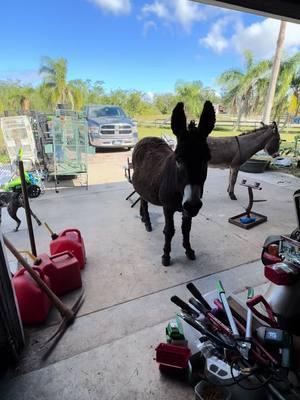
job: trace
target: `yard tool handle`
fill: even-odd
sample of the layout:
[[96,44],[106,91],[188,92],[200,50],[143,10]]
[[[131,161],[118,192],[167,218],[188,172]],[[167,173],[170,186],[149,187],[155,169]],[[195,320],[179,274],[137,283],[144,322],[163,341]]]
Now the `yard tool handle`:
[[[246,303],[249,308],[253,313],[255,315],[260,319],[262,320],[274,328],[278,328],[278,324],[276,320],[272,309],[270,305],[262,295],[258,295],[248,300],[247,301]],[[264,315],[255,308],[255,306],[261,302],[264,306],[268,315],[268,317]]]
[[[278,365],[278,361],[266,350],[256,338],[252,338],[253,343],[267,359],[276,365]],[[246,330],[243,324],[235,317],[235,321],[240,330],[244,335],[246,331]],[[220,310],[224,311],[224,309],[223,305],[219,299],[214,299],[214,303],[218,308]],[[265,360],[258,353],[253,350],[253,354],[255,354],[256,358],[260,360],[261,362],[265,363]],[[240,317],[236,312],[235,314]]]
[[208,312],[209,311],[211,310],[211,306],[209,304],[202,295],[196,286],[191,282],[186,285],[187,288],[196,299],[207,308]]
[[74,314],[69,308],[64,305],[61,301],[53,292],[41,278],[37,272],[28,264],[26,260],[18,251],[8,239],[3,235],[3,239],[6,246],[30,275],[33,279],[38,285],[47,295],[52,302],[59,311],[63,317],[66,317],[70,321],[74,318]]
[[218,346],[224,347],[231,350],[236,348],[236,347],[233,343],[232,345],[223,341],[223,340],[208,330],[203,327],[200,323],[192,318],[193,317],[180,315],[178,316],[181,318],[199,332],[213,342]]
[[29,236],[30,243],[31,247],[31,251],[34,256],[37,256],[37,253],[35,241],[33,229],[31,215],[31,211],[29,203],[28,196],[27,186],[24,168],[23,161],[19,160],[21,161],[18,161],[19,173],[21,181],[23,200],[26,217],[27,225]]
[[195,308],[205,315],[208,320],[219,330],[228,335],[231,336],[232,334],[231,330],[222,322],[209,311],[206,311],[206,310],[198,301],[193,298],[192,297],[189,301]]
[[[247,339],[251,339],[252,337],[252,324],[253,316],[252,311],[248,306],[247,312],[246,331],[245,338]],[[253,298],[254,296],[254,292],[253,288],[249,288],[248,291],[247,299],[249,300]]]
[[219,280],[217,283],[217,288],[219,292],[219,295],[223,305],[229,323],[232,331],[233,335],[235,338],[240,337],[239,331],[238,330],[234,319],[230,308],[225,294],[225,290],[224,289],[221,281]]
[[190,306],[177,296],[172,296],[170,300],[175,304],[182,309],[182,311],[188,314],[193,317],[199,317],[199,313],[197,311],[190,307]]

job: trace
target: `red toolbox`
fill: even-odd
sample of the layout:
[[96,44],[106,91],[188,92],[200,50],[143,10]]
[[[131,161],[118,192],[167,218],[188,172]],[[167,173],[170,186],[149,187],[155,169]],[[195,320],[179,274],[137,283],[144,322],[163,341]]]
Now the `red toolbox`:
[[[12,281],[15,291],[19,307],[21,319],[24,324],[32,325],[41,323],[46,320],[52,304],[48,297],[38,286],[26,270],[23,268],[16,273],[12,279]],[[37,267],[32,267],[40,276],[43,281],[51,288],[50,279]]]
[[178,346],[166,343],[160,343],[156,349],[156,361],[162,365],[171,367],[175,368],[179,368],[183,369],[188,367],[188,362],[191,355],[190,349],[184,346]]
[[36,263],[43,272],[49,278],[51,283],[51,287],[54,293],[59,296],[66,294],[68,292],[81,287],[82,285],[79,262],[75,256],[69,251],[61,252],[50,257],[46,254],[41,254],[38,258]]
[[67,251],[72,252],[79,262],[81,270],[83,269],[86,261],[86,256],[84,242],[80,232],[78,229],[66,229],[53,238],[50,243],[50,251],[51,255],[53,255]]

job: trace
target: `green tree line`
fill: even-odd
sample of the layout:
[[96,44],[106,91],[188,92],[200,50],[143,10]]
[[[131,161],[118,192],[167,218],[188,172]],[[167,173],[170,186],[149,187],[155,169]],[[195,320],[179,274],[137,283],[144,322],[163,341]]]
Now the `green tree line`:
[[[39,71],[41,78],[41,82],[38,86],[24,85],[17,81],[0,81],[0,114],[7,110],[32,109],[52,113],[58,103],[62,103],[74,110],[79,111],[87,104],[115,104],[120,106],[131,116],[156,114],[169,115],[172,109],[178,100],[184,101],[189,115],[195,117],[206,99],[227,106],[232,113],[237,115],[237,127],[242,117],[246,117],[251,114],[258,114],[262,113],[271,72],[272,60],[255,61],[253,55],[247,50],[244,55],[245,63],[243,70],[235,69],[224,71],[217,79],[217,83],[221,89],[221,98],[212,88],[204,86],[201,81],[188,82],[179,80],[175,83],[174,93],[155,94],[151,97],[140,90],[125,90],[119,89],[108,92],[104,89],[104,82],[78,79],[74,80],[67,80],[68,64],[65,58],[54,59],[43,57]],[[276,119],[283,115],[295,115],[299,112],[300,104],[300,52],[282,60],[278,77],[272,113],[273,118]]]

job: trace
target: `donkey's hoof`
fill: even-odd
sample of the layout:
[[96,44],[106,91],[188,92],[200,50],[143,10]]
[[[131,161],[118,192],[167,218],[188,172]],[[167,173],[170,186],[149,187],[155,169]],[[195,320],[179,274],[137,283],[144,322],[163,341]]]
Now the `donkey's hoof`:
[[170,266],[170,256],[164,255],[162,257],[162,262],[163,266],[168,267],[166,266]]
[[152,227],[150,223],[145,223],[145,227],[147,232],[151,232],[152,231]]
[[194,250],[190,249],[191,250],[186,251],[186,255],[188,259],[193,260],[197,259],[196,258],[196,256]]
[[235,194],[233,193],[229,193],[230,199],[233,200],[237,200],[237,198]]

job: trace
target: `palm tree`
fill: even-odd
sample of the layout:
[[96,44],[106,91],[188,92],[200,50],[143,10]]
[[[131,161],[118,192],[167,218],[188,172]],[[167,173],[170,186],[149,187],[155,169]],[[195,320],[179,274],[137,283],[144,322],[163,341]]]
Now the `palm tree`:
[[46,57],[42,60],[42,64],[39,71],[43,78],[43,85],[48,93],[51,102],[53,106],[59,103],[65,104],[69,103],[74,110],[74,100],[72,91],[67,81],[67,60],[63,58],[53,59]]
[[243,115],[247,115],[259,101],[259,94],[265,84],[266,76],[270,68],[270,62],[267,60],[263,60],[259,62],[255,63],[252,53],[246,50],[244,54],[245,58],[245,70],[242,71],[234,69],[226,71],[217,79],[218,83],[225,92],[225,100],[238,115],[235,127],[237,129],[239,128],[240,122]]
[[299,86],[299,77],[300,76],[296,77],[300,70],[300,51],[292,56],[282,61],[278,75],[276,88],[275,92],[274,109],[274,119],[275,117],[278,121],[282,115],[289,110],[293,96],[297,94],[297,79]]
[[277,41],[277,45],[275,54],[272,68],[272,72],[270,81],[267,96],[265,102],[265,107],[263,117],[263,122],[267,124],[269,123],[273,104],[275,94],[276,84],[279,72],[282,52],[284,44],[285,35],[287,23],[286,21],[281,21],[279,33]]
[[294,112],[295,110],[294,116],[297,116],[300,108],[300,71],[298,71],[293,78],[291,84],[291,88],[293,92],[293,96],[295,104],[295,107]]
[[181,80],[176,82],[175,88],[176,96],[178,96],[180,100],[184,102],[188,113],[191,117],[195,117],[199,111],[199,110],[204,102],[203,91],[203,85],[201,81],[186,82]]

